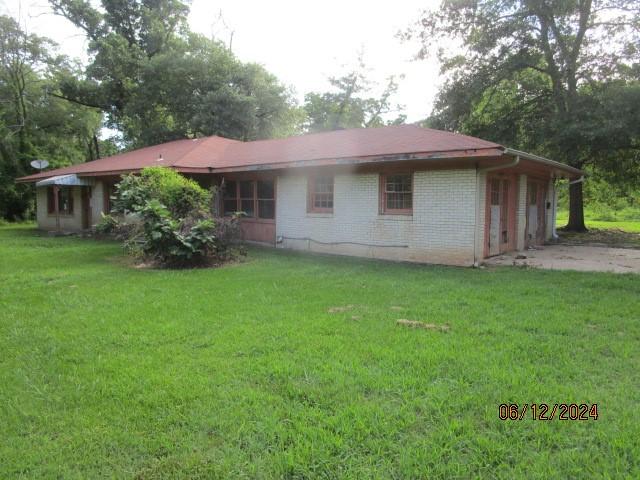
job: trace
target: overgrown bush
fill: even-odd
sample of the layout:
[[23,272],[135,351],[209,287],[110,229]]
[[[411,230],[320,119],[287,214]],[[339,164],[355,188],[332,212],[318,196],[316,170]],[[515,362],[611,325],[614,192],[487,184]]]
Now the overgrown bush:
[[238,218],[226,219],[214,218],[211,213],[212,193],[199,186],[195,181],[187,179],[174,171],[163,167],[153,167],[142,170],[140,175],[126,175],[117,187],[111,215],[105,215],[97,228],[97,232],[111,234],[123,240],[126,250],[160,266],[179,268],[216,264],[233,257],[233,246],[239,238]]
[[136,212],[145,205],[148,200],[156,199],[170,211],[175,217],[184,217],[190,215],[206,214],[210,210],[211,198],[211,193],[201,187],[194,180],[188,179],[171,169],[164,167],[149,167],[142,170],[139,175],[126,175],[116,187],[116,193],[113,203],[112,211],[117,213]]

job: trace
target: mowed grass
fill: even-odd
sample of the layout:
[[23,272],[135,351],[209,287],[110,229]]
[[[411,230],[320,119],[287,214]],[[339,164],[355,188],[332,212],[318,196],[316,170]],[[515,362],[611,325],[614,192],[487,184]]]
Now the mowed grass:
[[[310,256],[264,249],[251,249],[246,262],[217,269],[166,271],[131,268],[114,242],[40,236],[32,228],[0,228],[0,478],[504,478],[639,478],[640,469],[640,276],[512,269],[469,269],[399,264],[335,257]],[[599,419],[586,421],[503,421],[498,418],[499,403],[598,403]],[[450,325],[447,332],[404,328],[395,324],[398,318]]]
[[[631,233],[640,233],[640,221],[626,220],[601,220],[594,218],[597,215],[589,211],[585,211],[585,224],[587,228],[602,229],[617,229]],[[564,227],[568,221],[568,212],[562,211],[557,214],[556,223],[557,227]]]

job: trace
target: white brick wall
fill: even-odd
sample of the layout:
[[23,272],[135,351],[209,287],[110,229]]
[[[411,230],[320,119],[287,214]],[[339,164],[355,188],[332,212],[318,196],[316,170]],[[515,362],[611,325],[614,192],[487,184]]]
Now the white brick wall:
[[336,174],[334,182],[334,214],[307,214],[307,175],[295,172],[278,177],[276,226],[277,236],[285,238],[280,247],[312,250],[322,252],[421,262],[471,265],[474,260],[474,230],[476,211],[476,170],[423,171],[414,173],[413,216],[379,215],[379,175],[375,173],[369,174]]

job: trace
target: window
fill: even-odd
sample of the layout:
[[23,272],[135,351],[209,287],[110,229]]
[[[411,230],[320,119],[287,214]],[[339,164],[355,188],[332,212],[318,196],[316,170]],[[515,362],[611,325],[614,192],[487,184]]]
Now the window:
[[314,176],[309,179],[308,184],[309,197],[308,209],[310,212],[323,213],[321,212],[332,213],[333,211],[334,187],[334,180],[333,176]]
[[529,204],[532,205],[537,205],[538,187],[537,183],[529,183]]
[[275,219],[275,195],[274,182],[270,180],[268,181],[258,181],[257,184],[258,217],[265,219]]
[[382,176],[382,212],[392,214],[408,214],[412,213],[412,174],[392,174]]
[[[73,191],[71,187],[58,187],[58,213],[65,215],[73,215]],[[55,187],[48,187],[47,192],[47,210],[49,214],[56,214],[55,195]]]
[[108,214],[111,210],[113,201],[112,197],[116,197],[116,184],[104,182],[103,186],[104,196],[104,212]]
[[239,181],[240,203],[240,210],[248,217],[255,217],[255,182],[251,181]]
[[275,187],[274,180],[225,181],[223,196],[223,215],[228,216],[239,211],[244,212],[246,217],[273,220],[275,217]]
[[234,181],[226,181],[224,185],[223,198],[223,216],[229,216],[233,214],[239,210],[238,203],[237,183]]

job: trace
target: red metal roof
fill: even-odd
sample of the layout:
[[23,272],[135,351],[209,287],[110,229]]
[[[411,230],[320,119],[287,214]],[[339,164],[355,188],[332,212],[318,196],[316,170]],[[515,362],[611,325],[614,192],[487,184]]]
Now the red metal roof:
[[32,181],[56,175],[68,174],[89,175],[112,174],[139,170],[149,166],[163,166],[172,167],[180,171],[191,171],[242,170],[250,167],[283,168],[292,163],[322,161],[324,165],[336,164],[345,159],[369,159],[410,154],[431,155],[440,154],[444,157],[461,158],[480,155],[485,150],[487,155],[500,156],[505,149],[501,145],[464,135],[424,128],[413,125],[404,125],[365,129],[352,129],[305,135],[279,139],[243,142],[216,136],[175,141],[131,151],[97,160],[23,177],[17,181]]

